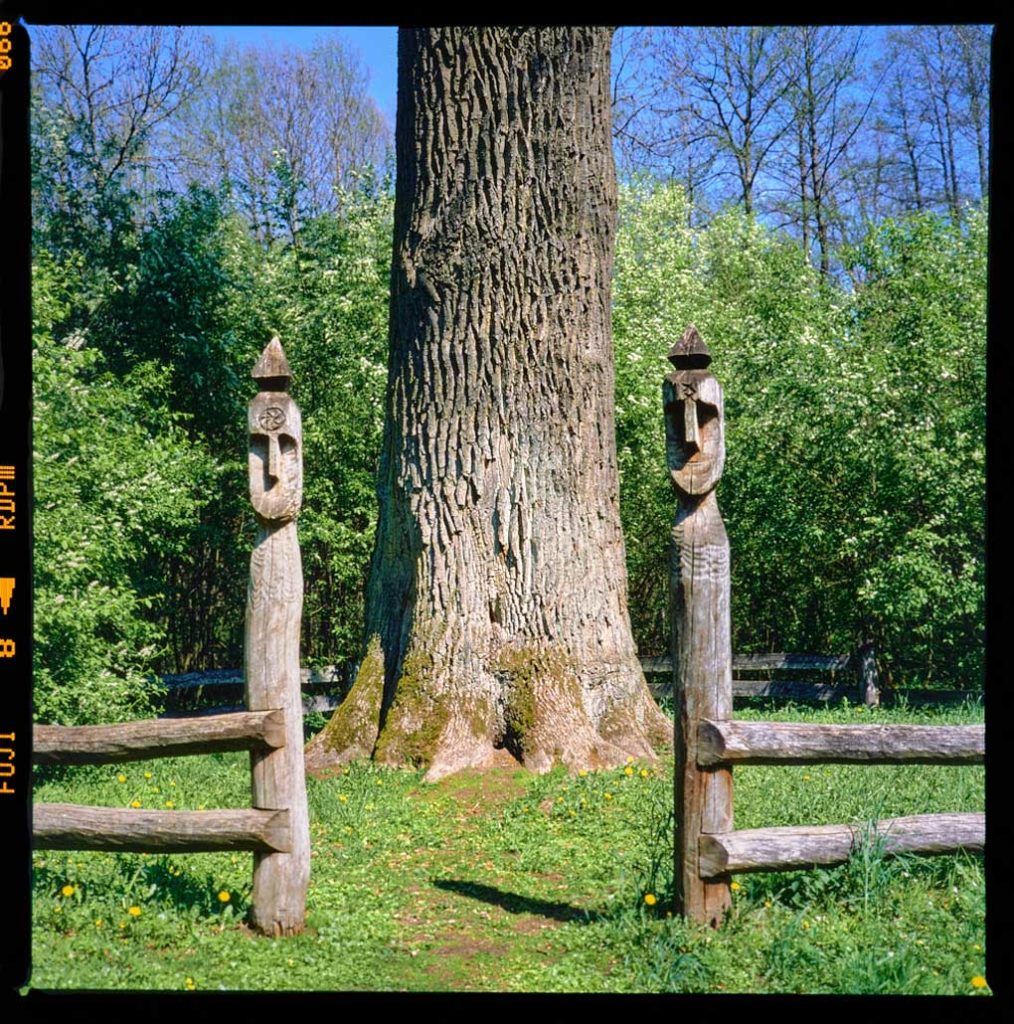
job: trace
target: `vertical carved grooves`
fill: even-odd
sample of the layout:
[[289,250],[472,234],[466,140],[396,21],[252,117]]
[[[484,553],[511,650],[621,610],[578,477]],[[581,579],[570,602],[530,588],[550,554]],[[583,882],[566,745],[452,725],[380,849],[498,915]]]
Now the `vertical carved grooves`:
[[[629,752],[647,756],[667,729],[645,688],[629,628],[615,448],[610,296],[616,193],[610,140],[609,31],[583,28],[515,29],[407,29],[399,32],[398,154],[386,427],[378,483],[380,522],[367,598],[366,637],[379,639],[384,681],[376,757],[429,764],[431,777],[486,760],[494,747],[506,744],[531,767],[546,768],[556,757],[572,763],[613,763]],[[325,741],[337,753],[359,746],[364,728],[339,711]],[[435,734],[419,749],[420,730]]]

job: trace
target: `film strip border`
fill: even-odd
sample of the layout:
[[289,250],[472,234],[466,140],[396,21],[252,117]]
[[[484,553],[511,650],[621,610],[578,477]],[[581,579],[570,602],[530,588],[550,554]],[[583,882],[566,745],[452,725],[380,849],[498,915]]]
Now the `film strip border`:
[[32,717],[31,713],[32,561],[30,238],[30,168],[28,122],[29,96],[29,37],[24,25],[0,18],[0,866],[4,887],[4,924],[0,931],[0,983],[9,990],[26,984],[30,973]]

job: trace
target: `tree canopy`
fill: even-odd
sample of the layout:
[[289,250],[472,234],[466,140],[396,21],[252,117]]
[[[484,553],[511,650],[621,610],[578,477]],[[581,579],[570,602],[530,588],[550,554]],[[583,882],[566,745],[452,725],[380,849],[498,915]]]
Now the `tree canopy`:
[[[800,97],[780,96],[756,138],[777,134],[747,208],[733,153],[694,135],[694,118],[706,116],[689,79],[656,83],[691,95],[643,92],[620,74],[614,88],[621,180],[612,295],[617,455],[633,635],[641,654],[666,650],[665,578],[672,503],[666,476],[660,398],[666,351],[691,321],[707,339],[726,398],[728,460],[719,495],[732,549],[734,650],[844,650],[870,635],[893,682],[981,684],[984,640],[985,309],[988,142],[986,29],[942,26],[884,32],[884,45],[859,55],[847,92],[858,104],[859,71],[871,90],[860,106],[838,105],[839,126],[815,119],[818,159],[799,172]],[[259,205],[251,206],[238,171],[208,160],[162,166],[171,153],[158,141],[184,111],[212,101],[198,91],[217,74],[240,74],[237,54],[194,59],[197,41],[168,33],[156,50],[144,32],[95,35],[80,27],[36,32],[34,53],[48,62],[34,101],[35,679],[38,718],[67,723],[116,719],[147,710],[147,674],[241,664],[243,601],[253,522],[244,496],[244,416],[249,368],[273,332],[283,339],[303,415],[306,487],[300,529],[305,571],[304,660],[346,664],[358,658],[366,581],[377,521],[375,479],[382,438],[393,212],[392,178],[379,164],[383,133],[366,134],[338,163],[299,164],[274,138],[257,139]],[[166,82],[149,107],[114,106],[93,119],[58,87],[87,53],[116,42],[103,82],[121,60],[132,70],[117,82]],[[826,236],[820,237],[813,180],[824,166]],[[638,110],[671,136],[669,151],[639,129]],[[679,54],[724,55],[719,36],[710,48],[683,47]],[[307,137],[330,129],[311,119],[294,127]],[[175,52],[171,81],[154,73]],[[783,56],[765,36],[764,60]],[[845,148],[830,164],[832,134]]]

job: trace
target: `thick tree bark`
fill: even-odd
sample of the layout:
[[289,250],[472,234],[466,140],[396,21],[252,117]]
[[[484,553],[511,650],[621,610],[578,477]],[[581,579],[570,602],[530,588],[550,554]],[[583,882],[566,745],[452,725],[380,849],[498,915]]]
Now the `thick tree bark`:
[[489,765],[502,747],[531,770],[544,771],[560,760],[572,768],[619,764],[631,755],[653,759],[653,747],[671,742],[671,725],[653,703],[641,672],[630,630],[615,448],[610,300],[616,193],[610,134],[610,31],[590,28],[403,29],[399,35],[398,158],[386,428],[378,480],[380,519],[367,599],[364,659],[352,692],[308,750],[307,767],[316,770],[357,757],[426,767],[430,781],[462,768]]

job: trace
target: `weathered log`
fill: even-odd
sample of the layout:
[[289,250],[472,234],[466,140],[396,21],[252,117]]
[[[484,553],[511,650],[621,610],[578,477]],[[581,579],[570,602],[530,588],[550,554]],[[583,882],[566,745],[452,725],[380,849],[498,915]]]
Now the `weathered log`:
[[898,764],[975,764],[985,761],[985,726],[851,725],[742,721],[705,721],[699,724],[697,753],[699,765],[742,764],[837,763]]
[[284,810],[269,811],[248,809],[199,811],[159,811],[97,807],[58,803],[40,803],[33,806],[33,846],[38,849],[86,850],[169,853],[227,850],[286,851],[290,847],[289,812]]
[[701,719],[729,720],[732,711],[729,546],[714,490],[722,474],[725,459],[723,398],[720,384],[706,368],[711,358],[695,327],[691,326],[668,355],[677,370],[666,378],[663,389],[668,468],[679,501],[672,530],[670,585],[676,769],[675,813],[678,824],[675,847],[675,899],[677,912],[695,921],[718,926],[732,902],[728,878],[703,879],[698,862],[701,833],[724,833],[732,830],[732,771],[726,766],[699,768],[697,752],[698,724]]
[[[867,833],[867,826],[843,825],[799,826],[753,829],[701,836],[699,865],[703,878],[726,877],[729,873],[788,870],[845,862]],[[985,843],[985,813],[932,814],[886,819],[876,823],[876,834],[882,838],[885,853],[940,854],[960,851],[983,851]]]
[[[162,675],[158,680],[169,690],[179,690],[230,685],[240,686],[244,684],[243,668],[239,667],[178,674]],[[345,686],[348,680],[349,668],[343,665],[328,665],[312,668],[303,668],[299,671],[302,687],[308,687],[339,684]]]
[[138,721],[113,725],[71,727],[36,725],[33,729],[33,762],[40,765],[103,763],[257,748],[269,749],[284,746],[284,718],[281,711],[270,710],[208,716],[194,716],[168,721],[160,719]]
[[282,708],[285,721],[286,744],[276,751],[251,751],[253,805],[259,809],[288,809],[291,830],[290,845],[286,853],[256,853],[250,917],[255,928],[268,935],[291,935],[303,930],[310,865],[310,846],[304,763],[299,648],[303,584],[296,520],[302,501],[302,434],[300,410],[287,392],[291,375],[278,338],[272,339],[252,372],[261,389],[248,408],[249,453],[248,466],[250,496],[259,527],[251,559],[245,629],[244,669],[247,704],[250,709]]
[[766,654],[736,655],[733,660],[733,670],[738,671],[747,671],[775,669],[818,671],[844,671],[849,668],[852,655],[848,654],[828,655],[821,655],[801,653],[770,653]]

